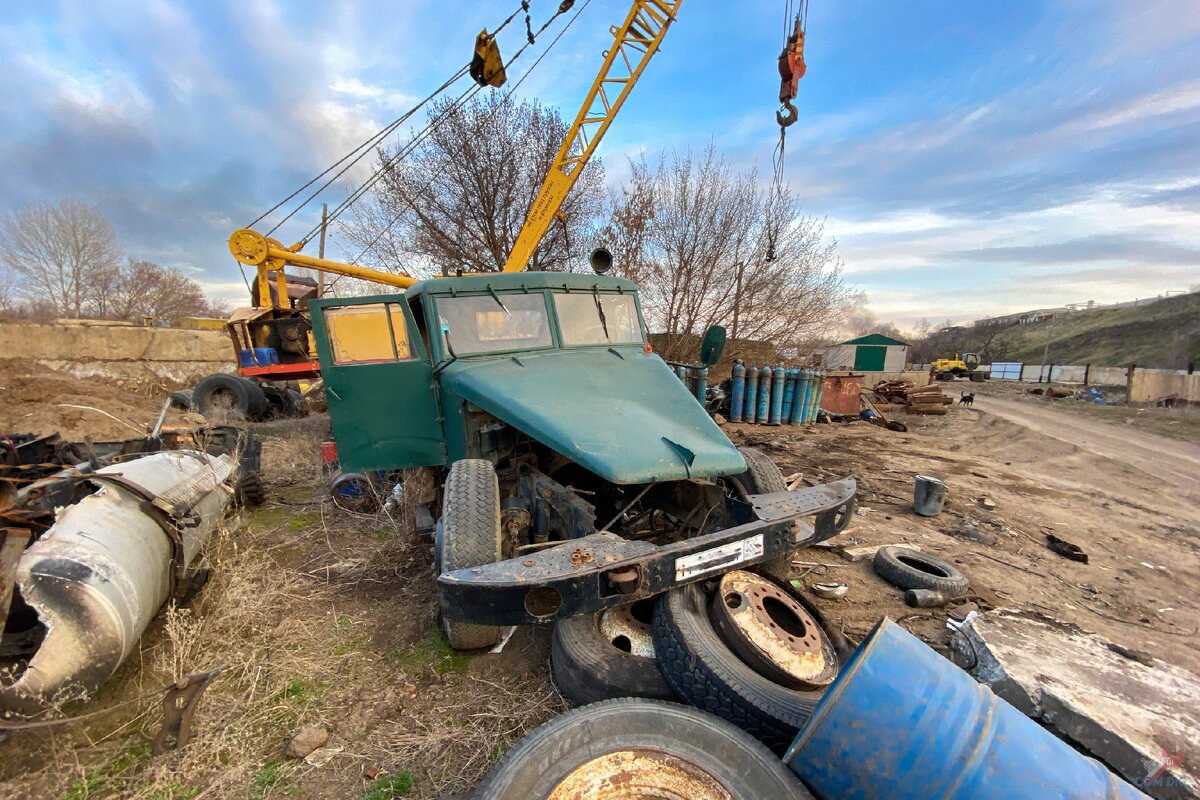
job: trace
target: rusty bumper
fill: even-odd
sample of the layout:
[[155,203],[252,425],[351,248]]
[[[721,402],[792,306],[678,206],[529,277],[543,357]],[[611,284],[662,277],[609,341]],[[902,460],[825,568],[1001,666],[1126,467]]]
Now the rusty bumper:
[[[757,520],[673,544],[660,546],[607,533],[592,534],[541,551],[487,565],[450,572],[437,578],[443,614],[452,619],[491,625],[533,624],[587,613],[644,598],[737,568],[751,567],[795,549],[826,540],[845,529],[853,515],[856,485],[852,478],[801,490],[749,496]],[[815,516],[812,525],[800,518]]]

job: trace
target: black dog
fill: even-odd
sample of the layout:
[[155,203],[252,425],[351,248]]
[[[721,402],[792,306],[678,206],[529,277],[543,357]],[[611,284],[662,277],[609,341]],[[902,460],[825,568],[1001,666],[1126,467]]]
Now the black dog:
[[967,393],[963,392],[960,396],[959,404],[962,406],[973,406],[975,395],[974,393]]

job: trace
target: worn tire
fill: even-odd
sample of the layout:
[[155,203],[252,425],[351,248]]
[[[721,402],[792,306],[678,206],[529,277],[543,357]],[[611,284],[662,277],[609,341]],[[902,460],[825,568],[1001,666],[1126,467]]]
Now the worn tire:
[[309,416],[310,411],[307,403],[298,390],[289,388],[287,391],[287,395],[290,411],[290,415],[294,418],[304,418]]
[[169,395],[171,406],[186,411],[190,411],[194,410],[193,401],[193,392],[189,390],[172,391]]
[[266,498],[264,485],[261,473],[257,471],[248,471],[239,476],[235,489],[235,502],[242,507],[256,507],[262,505]]
[[[463,459],[452,464],[444,487],[442,519],[437,539],[437,561],[439,574],[495,562],[501,560],[500,502],[497,476],[492,462],[480,459]],[[456,650],[478,649],[495,645],[499,636],[500,628],[447,619],[439,614],[442,631],[449,645]]]
[[[676,695],[659,670],[657,659],[626,652],[615,645],[599,629],[600,614],[584,614],[555,622],[551,644],[551,672],[560,693],[576,707],[623,696],[675,701]],[[654,603],[654,599],[641,602]]]
[[700,583],[670,591],[656,608],[652,629],[660,670],[677,694],[691,704],[728,720],[757,738],[777,753],[782,753],[790,744],[798,731],[810,718],[823,693],[793,690],[770,681],[745,664],[724,643],[708,616],[708,598]]
[[874,556],[873,565],[874,571],[886,581],[902,589],[928,589],[943,592],[949,597],[957,597],[967,593],[970,581],[958,569],[944,560],[909,548],[890,546],[880,548]]
[[[747,471],[726,478],[741,497],[749,495],[786,491],[787,487],[785,479],[780,469],[770,457],[757,449],[746,447],[738,447],[747,465]],[[771,574],[785,579],[790,576],[791,561],[796,550],[790,550],[784,554],[764,562],[758,567]],[[746,513],[744,509],[730,509],[736,525],[752,521],[753,516]]]
[[[522,738],[498,763],[471,796],[476,800],[524,800],[548,797],[562,786],[563,780],[584,765],[606,755],[632,751],[671,757],[706,775],[737,800],[775,799],[812,800],[812,796],[781,762],[755,740],[723,720],[679,704],[626,697],[594,704],[559,715]],[[604,799],[631,797],[641,775],[653,775],[652,771],[623,770],[622,781],[613,780],[615,770],[594,769],[594,782],[575,784],[570,796]],[[664,796],[651,791],[643,796]]]
[[235,411],[248,420],[261,420],[266,412],[268,405],[267,399],[262,389],[257,383],[235,375],[221,374],[214,374],[203,379],[195,388],[192,395],[194,405],[200,413],[209,416],[221,410]]

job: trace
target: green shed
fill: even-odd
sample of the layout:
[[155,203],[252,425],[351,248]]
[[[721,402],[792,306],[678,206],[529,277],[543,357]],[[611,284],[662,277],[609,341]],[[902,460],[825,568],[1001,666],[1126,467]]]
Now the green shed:
[[850,370],[858,372],[899,372],[904,370],[907,362],[908,344],[881,334],[873,333],[843,342],[830,348],[826,353],[825,362],[827,369],[840,370]]

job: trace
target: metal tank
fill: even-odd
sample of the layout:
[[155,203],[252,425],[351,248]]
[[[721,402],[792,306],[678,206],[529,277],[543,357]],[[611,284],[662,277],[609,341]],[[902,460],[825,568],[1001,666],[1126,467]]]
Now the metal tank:
[[746,369],[742,362],[738,361],[733,367],[732,376],[730,420],[733,424],[742,422],[745,397]]
[[746,377],[745,404],[743,420],[746,423],[752,424],[756,421],[759,374],[759,368],[752,366],[747,369]]
[[786,372],[782,365],[777,365],[773,371],[773,385],[770,403],[768,422],[772,425],[779,425],[782,411]]
[[773,383],[773,373],[770,365],[765,365],[760,372],[756,419],[757,424],[764,424],[768,423]]

